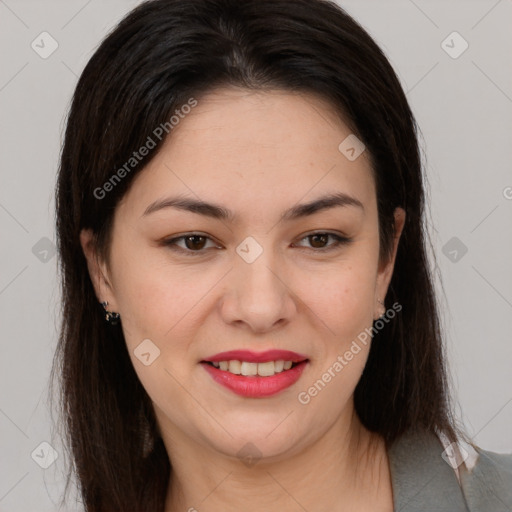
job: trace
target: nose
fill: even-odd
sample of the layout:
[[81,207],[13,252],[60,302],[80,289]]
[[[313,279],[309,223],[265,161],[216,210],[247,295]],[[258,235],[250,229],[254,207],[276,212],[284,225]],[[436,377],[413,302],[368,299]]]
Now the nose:
[[270,250],[266,250],[253,262],[249,263],[236,256],[233,270],[229,274],[229,279],[226,292],[223,298],[221,310],[224,322],[234,325],[243,326],[252,331],[259,333],[267,332],[287,324],[297,312],[296,299],[286,274],[272,256]]

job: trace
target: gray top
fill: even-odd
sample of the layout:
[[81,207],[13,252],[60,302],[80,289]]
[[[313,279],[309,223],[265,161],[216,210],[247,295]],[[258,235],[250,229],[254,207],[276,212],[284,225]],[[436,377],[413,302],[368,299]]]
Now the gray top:
[[[395,512],[512,512],[512,454],[500,454],[476,448],[473,459],[461,464],[447,461],[446,450],[440,439],[434,433],[408,433],[397,440],[389,449],[389,457],[393,490]],[[457,474],[456,465],[460,479],[460,484]]]

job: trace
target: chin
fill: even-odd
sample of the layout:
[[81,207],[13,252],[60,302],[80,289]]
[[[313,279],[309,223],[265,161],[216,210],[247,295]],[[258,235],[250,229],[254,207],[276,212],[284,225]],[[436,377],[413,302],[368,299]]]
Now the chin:
[[233,434],[233,438],[225,437],[221,440],[209,440],[212,449],[228,457],[232,457],[238,459],[249,468],[257,463],[261,464],[266,462],[271,463],[288,458],[296,452],[299,453],[304,449],[298,442],[299,435],[297,433],[292,437],[288,432],[267,436],[262,436],[261,431],[255,428],[251,431],[241,430],[239,435]]

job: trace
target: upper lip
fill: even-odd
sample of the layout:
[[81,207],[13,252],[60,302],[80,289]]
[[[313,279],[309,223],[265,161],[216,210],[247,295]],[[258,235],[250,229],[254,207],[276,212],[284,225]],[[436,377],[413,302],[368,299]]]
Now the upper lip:
[[306,360],[307,356],[292,351],[275,349],[273,350],[269,350],[262,352],[255,352],[247,350],[235,350],[218,353],[205,359],[206,362],[215,362],[235,360],[257,363],[280,360],[289,361],[296,363]]

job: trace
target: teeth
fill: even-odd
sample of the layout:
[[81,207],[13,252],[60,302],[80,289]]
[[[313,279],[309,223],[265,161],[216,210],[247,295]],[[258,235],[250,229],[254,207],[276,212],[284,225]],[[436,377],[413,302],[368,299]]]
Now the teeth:
[[269,376],[274,375],[274,368],[275,366],[273,361],[268,362],[264,363],[259,363],[257,366],[257,372],[259,376]]
[[248,376],[252,376],[257,375],[258,371],[258,363],[253,363],[247,362],[243,361],[245,362],[241,362],[241,375]]
[[228,371],[233,374],[247,376],[272,376],[283,371],[288,370],[292,367],[293,362],[280,360],[261,363],[246,362],[246,361],[231,360],[227,361],[213,362],[212,364],[217,368],[224,371]]
[[231,360],[233,361],[229,361],[229,365],[228,370],[229,372],[237,375],[241,374],[241,362],[237,360]]

